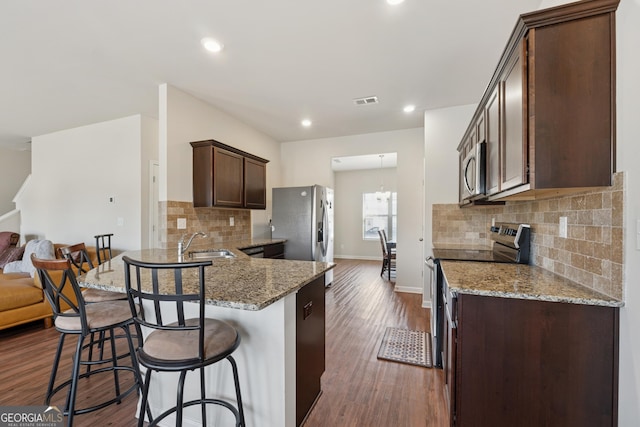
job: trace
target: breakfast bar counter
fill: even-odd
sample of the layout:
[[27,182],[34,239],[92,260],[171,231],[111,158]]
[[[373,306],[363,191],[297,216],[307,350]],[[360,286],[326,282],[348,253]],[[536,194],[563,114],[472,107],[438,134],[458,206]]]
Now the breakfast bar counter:
[[[222,320],[236,328],[241,338],[240,345],[233,355],[238,365],[246,423],[255,426],[293,427],[300,424],[300,420],[310,409],[320,390],[320,377],[324,369],[325,322],[324,301],[324,273],[336,266],[332,263],[260,258],[253,258],[243,253],[240,249],[257,245],[256,241],[230,242],[223,246],[235,256],[230,258],[218,257],[210,258],[213,265],[205,267],[206,305],[206,316]],[[123,255],[148,262],[169,262],[192,261],[187,250],[182,258],[174,250],[152,249],[126,252],[95,268],[80,278],[80,286],[125,293]],[[156,415],[175,405],[175,393],[178,374],[162,373],[154,376],[149,396],[151,411]],[[234,401],[235,395],[232,377],[227,364],[219,363],[206,368],[208,395]],[[209,410],[208,425],[234,425],[227,411]],[[185,388],[185,400],[199,394],[199,382],[188,374]],[[200,425],[199,407],[185,408],[185,425]],[[185,311],[188,317],[197,317],[198,304],[186,304]],[[187,293],[190,286],[197,286],[197,279],[184,276],[183,281]],[[170,415],[160,425],[175,425],[175,418]],[[313,368],[309,370],[309,360],[317,360]],[[314,310],[301,311],[312,304]],[[193,252],[204,250],[194,245]]]
[[[332,263],[254,258],[248,256],[234,246],[228,244],[224,247],[229,249],[236,257],[230,258],[211,258],[213,264],[205,268],[205,276],[207,304],[245,310],[260,310],[294,292],[319,277],[335,266]],[[92,270],[83,277],[81,286],[125,293],[123,255],[146,262],[164,262],[195,261],[187,255],[180,259],[175,250],[152,249],[129,251]],[[198,286],[198,281],[185,278],[185,291],[189,293],[189,286]]]

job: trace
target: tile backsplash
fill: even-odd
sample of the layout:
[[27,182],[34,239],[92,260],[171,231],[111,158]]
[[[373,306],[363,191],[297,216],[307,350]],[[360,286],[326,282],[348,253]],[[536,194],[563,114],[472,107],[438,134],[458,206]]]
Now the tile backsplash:
[[[159,237],[161,249],[176,247],[181,236],[185,233],[189,234],[199,231],[203,231],[208,234],[207,241],[212,244],[232,241],[251,239],[251,211],[244,209],[198,208],[194,208],[192,202],[172,201],[164,201],[159,203],[160,219],[159,217],[160,230]],[[186,218],[187,229],[177,229],[177,218]],[[230,226],[230,217],[233,217],[234,226]]]
[[[614,184],[610,187],[603,187],[577,194],[541,200],[508,202],[503,206],[459,208],[457,204],[432,205],[432,240],[434,245],[456,245],[491,246],[488,231],[493,218],[497,222],[530,223],[532,233],[531,246],[531,263],[617,299],[623,300],[623,224],[624,176],[622,172],[614,174]],[[559,236],[559,217],[567,217],[568,229],[567,239]]]

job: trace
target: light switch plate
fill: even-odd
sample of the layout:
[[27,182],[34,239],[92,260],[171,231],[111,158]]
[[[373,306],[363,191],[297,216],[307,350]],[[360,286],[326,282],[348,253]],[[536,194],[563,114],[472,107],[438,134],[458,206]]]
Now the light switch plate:
[[177,221],[177,229],[186,229],[187,227],[186,218],[178,218]]
[[559,237],[566,238],[567,238],[567,227],[568,229],[567,221],[567,217],[560,217],[559,220]]
[[234,217],[229,217],[229,224],[230,226],[234,226]]

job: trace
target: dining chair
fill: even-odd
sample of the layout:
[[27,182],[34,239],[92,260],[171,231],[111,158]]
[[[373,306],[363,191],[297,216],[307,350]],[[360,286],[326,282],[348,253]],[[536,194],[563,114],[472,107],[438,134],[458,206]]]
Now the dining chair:
[[382,263],[381,276],[387,271],[388,280],[391,280],[391,272],[396,270],[396,256],[395,251],[393,252],[390,251],[384,237],[383,231],[378,230],[378,232],[382,250]]

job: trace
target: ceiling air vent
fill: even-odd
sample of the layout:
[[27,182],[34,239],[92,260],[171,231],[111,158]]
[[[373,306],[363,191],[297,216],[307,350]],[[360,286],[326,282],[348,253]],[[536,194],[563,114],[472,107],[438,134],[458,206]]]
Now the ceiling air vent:
[[369,97],[357,98],[353,100],[354,104],[359,105],[363,105],[376,104],[379,102],[377,96],[371,96]]

